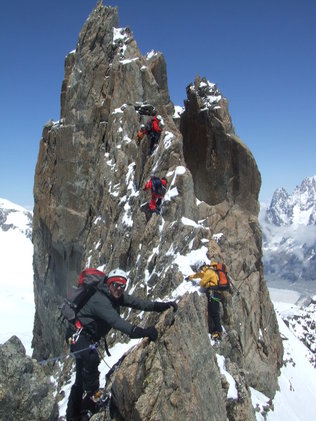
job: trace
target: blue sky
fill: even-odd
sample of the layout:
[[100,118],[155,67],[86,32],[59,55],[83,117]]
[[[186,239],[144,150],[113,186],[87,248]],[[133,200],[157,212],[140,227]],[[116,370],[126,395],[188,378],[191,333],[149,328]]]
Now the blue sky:
[[[198,74],[217,84],[223,95],[228,98],[231,117],[237,134],[253,153],[262,176],[261,201],[268,201],[277,187],[284,187],[290,194],[305,176],[316,175],[316,104],[316,0],[197,0],[193,1],[175,0],[163,0],[152,3],[145,0],[104,1],[106,5],[119,6],[120,26],[129,26],[143,55],[153,49],[163,52],[167,63],[169,91],[174,105],[183,105],[186,87]],[[82,26],[98,0],[82,0],[26,1],[18,0],[14,2],[6,2],[1,6],[0,45],[1,59],[0,76],[0,197],[30,208],[33,203],[33,181],[42,128],[49,119],[59,120],[61,86],[64,75],[64,60],[69,51],[74,49]]]

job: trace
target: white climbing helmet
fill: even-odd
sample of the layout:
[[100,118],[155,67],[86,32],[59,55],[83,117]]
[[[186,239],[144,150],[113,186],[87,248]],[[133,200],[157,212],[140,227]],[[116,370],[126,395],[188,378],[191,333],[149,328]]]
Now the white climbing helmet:
[[125,271],[122,270],[118,268],[109,272],[106,283],[109,285],[113,282],[116,282],[121,283],[125,285],[127,283],[127,279],[128,277]]
[[200,271],[205,267],[207,266],[206,262],[204,261],[199,261],[196,265],[198,270],[200,270]]

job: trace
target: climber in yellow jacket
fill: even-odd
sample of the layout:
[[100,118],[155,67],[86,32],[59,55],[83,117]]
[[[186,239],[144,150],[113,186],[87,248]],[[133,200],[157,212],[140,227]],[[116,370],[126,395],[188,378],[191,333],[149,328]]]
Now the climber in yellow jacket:
[[210,266],[207,266],[204,262],[200,268],[199,267],[199,272],[189,276],[189,280],[198,278],[201,279],[200,284],[201,288],[207,288],[205,289],[217,287],[218,283],[218,276],[216,272],[211,268],[211,264]]
[[208,321],[209,333],[212,335],[213,339],[221,339],[222,333],[222,329],[220,317],[220,304],[221,296],[220,292],[215,289],[218,284],[218,276],[217,272],[212,269],[212,265],[216,266],[218,264],[214,262],[208,266],[205,262],[199,268],[199,272],[191,275],[186,278],[188,280],[201,279],[200,283],[200,287],[206,289],[206,292],[208,300]]

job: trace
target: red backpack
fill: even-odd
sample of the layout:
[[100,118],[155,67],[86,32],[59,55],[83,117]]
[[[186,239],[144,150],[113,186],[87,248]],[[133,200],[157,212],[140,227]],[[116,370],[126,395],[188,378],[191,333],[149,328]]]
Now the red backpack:
[[105,273],[94,268],[89,268],[81,272],[79,276],[78,281],[77,287],[73,287],[71,291],[67,295],[63,304],[61,307],[61,313],[64,318],[73,324],[75,322],[77,313],[87,302],[92,295],[96,292],[96,288],[98,284],[105,281],[106,277]]
[[221,290],[228,290],[230,287],[230,283],[226,265],[222,263],[214,263],[209,266],[209,267],[217,273],[218,277],[218,285],[214,287],[214,289]]

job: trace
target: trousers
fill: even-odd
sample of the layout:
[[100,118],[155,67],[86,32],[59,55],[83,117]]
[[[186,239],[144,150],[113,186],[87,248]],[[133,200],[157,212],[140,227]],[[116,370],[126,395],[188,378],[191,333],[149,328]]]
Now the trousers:
[[220,305],[221,295],[215,291],[214,290],[212,294],[208,293],[207,292],[208,302],[208,321],[209,333],[211,333],[215,331],[218,332],[222,332],[222,329],[220,315]]
[[[81,412],[89,409],[93,411],[93,403],[90,397],[99,390],[99,372],[98,368],[100,361],[98,353],[95,348],[90,349],[91,339],[87,336],[81,333],[77,342],[71,345],[71,352],[75,352],[76,366],[76,376],[75,381],[71,389],[67,405],[66,416],[67,421],[79,421]],[[88,398],[83,400],[82,400],[84,391]]]
[[157,132],[151,131],[149,134],[149,139],[150,143],[149,150],[149,154],[150,156],[153,152],[159,141],[161,132]]

